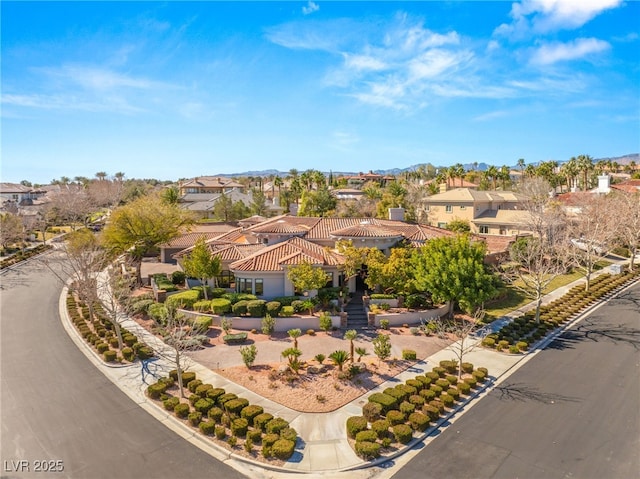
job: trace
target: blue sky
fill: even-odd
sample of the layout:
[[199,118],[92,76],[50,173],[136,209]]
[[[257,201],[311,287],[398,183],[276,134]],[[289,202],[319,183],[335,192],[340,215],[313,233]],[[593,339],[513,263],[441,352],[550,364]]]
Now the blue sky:
[[2,106],[2,181],[48,182],[54,178],[124,172],[126,177],[170,179],[268,169],[282,170],[364,171],[431,163],[438,166],[477,162],[514,165],[520,157],[531,163],[547,160],[565,161],[572,156],[610,157],[640,152],[640,2],[612,0],[525,0],[521,2],[430,1],[420,2],[42,2],[1,2]]

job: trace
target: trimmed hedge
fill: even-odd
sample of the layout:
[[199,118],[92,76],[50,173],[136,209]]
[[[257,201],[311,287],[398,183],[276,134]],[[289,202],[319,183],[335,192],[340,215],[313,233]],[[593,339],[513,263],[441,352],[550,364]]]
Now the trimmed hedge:
[[295,449],[295,442],[287,439],[278,439],[271,447],[271,453],[277,458],[282,460],[286,460],[290,458],[293,454]]
[[228,299],[222,298],[215,298],[217,299],[212,299],[210,303],[213,313],[218,315],[222,315],[230,312],[232,308],[231,303]]
[[402,444],[406,444],[411,441],[413,435],[413,431],[409,425],[403,424],[398,424],[392,427],[392,431],[395,438],[398,442]]
[[358,456],[366,460],[374,459],[380,456],[380,450],[381,446],[379,443],[375,442],[361,441],[363,442],[355,442],[355,451]]
[[395,397],[389,395],[384,393],[375,393],[368,397],[368,401],[380,404],[382,408],[382,413],[385,413],[391,410],[397,406],[398,402]]
[[355,439],[357,434],[363,431],[367,430],[368,424],[367,419],[363,416],[353,416],[348,418],[346,423],[347,433],[350,438]]

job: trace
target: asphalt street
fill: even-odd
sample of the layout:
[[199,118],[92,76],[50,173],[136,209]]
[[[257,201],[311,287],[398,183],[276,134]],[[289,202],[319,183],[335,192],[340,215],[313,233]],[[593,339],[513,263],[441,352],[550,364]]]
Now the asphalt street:
[[0,464],[2,478],[63,477],[88,479],[99,478],[242,478],[246,477],[234,469],[214,459],[177,435],[139,407],[101,374],[94,367],[70,340],[61,324],[58,313],[58,300],[62,284],[40,262],[31,262],[3,274],[0,278],[0,350],[1,368],[0,417],[1,421]]
[[577,478],[584,479],[611,479],[640,477],[640,284],[601,307],[561,335],[446,429],[392,477],[396,479],[432,478],[533,479]]

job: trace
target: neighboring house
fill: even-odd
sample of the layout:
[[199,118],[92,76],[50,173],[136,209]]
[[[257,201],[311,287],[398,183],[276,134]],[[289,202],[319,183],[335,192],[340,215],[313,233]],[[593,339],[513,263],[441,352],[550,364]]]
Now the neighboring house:
[[[252,205],[253,197],[252,192],[245,193],[238,189],[232,189],[223,193],[188,193],[180,198],[179,203],[181,208],[194,212],[199,217],[205,219],[210,219],[214,217],[214,208],[217,201],[221,198],[223,194],[234,203],[240,201],[248,207]],[[265,204],[268,214],[273,215],[280,214],[285,209],[277,205],[277,198],[274,200],[266,200]]]
[[624,192],[629,193],[640,193],[640,179],[630,179],[619,183],[610,185],[610,188],[615,190]]
[[45,195],[46,191],[42,189],[25,186],[21,184],[2,182],[0,185],[0,197],[2,203],[9,202],[20,206],[28,204],[32,204],[33,200],[37,200]]
[[357,175],[350,176],[346,177],[348,185],[354,187],[358,187],[368,182],[374,182],[378,183],[381,187],[385,186],[387,182],[395,181],[395,178],[392,176],[378,174],[371,171],[368,173],[363,173],[361,172]]
[[236,189],[244,192],[244,185],[231,178],[208,176],[204,176],[186,180],[180,181],[178,185],[179,193],[181,197],[188,194],[218,194]]
[[362,190],[353,188],[344,188],[340,189],[334,189],[330,192],[339,200],[349,200],[353,199],[358,200],[364,196],[364,192]]
[[160,251],[160,259],[162,263],[171,263],[175,264],[176,260],[173,256],[178,253],[194,246],[197,240],[202,236],[206,240],[210,240],[237,228],[235,225],[227,223],[221,222],[220,223],[202,224],[193,225],[190,230],[186,232],[166,243],[159,245]]
[[523,196],[517,193],[508,191],[479,191],[469,188],[457,188],[424,198],[423,202],[428,215],[429,224],[444,228],[453,220],[463,220],[468,221],[471,227],[471,232],[477,234],[502,235],[515,235],[527,232],[523,225],[527,224],[528,214],[523,209]]

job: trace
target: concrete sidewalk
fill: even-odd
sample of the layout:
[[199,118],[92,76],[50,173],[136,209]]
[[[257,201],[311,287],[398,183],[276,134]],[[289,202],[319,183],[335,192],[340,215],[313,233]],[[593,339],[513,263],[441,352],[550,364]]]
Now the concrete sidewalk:
[[[316,473],[323,475],[329,472],[345,471],[368,467],[391,459],[386,457],[376,461],[364,461],[356,455],[348,443],[345,424],[348,417],[360,414],[369,395],[429,371],[441,361],[456,358],[450,345],[419,362],[402,373],[335,411],[328,413],[301,413],[264,398],[243,387],[231,382],[208,368],[194,361],[190,367],[204,383],[209,383],[245,398],[251,403],[262,406],[266,412],[286,419],[297,432],[301,439],[292,458],[281,468],[276,468],[274,473]],[[171,362],[160,358],[146,363],[146,370],[140,362],[125,366],[114,366],[103,362],[80,336],[68,317],[66,309],[66,287],[60,297],[59,308],[63,324],[72,339],[95,366],[137,404],[178,434],[221,461],[229,461],[229,465],[236,467],[241,462],[253,462],[252,467],[263,468],[267,467],[264,463],[233,455],[227,450],[162,409],[146,397],[145,391],[147,386],[168,373],[174,366]],[[533,345],[529,353],[524,355],[512,355],[479,348],[466,353],[465,360],[488,369],[490,377],[484,388],[459,404],[451,415],[460,414],[467,410],[496,384],[529,360],[552,339],[548,337]],[[121,324],[165,357],[170,357],[172,349],[130,318],[123,317]],[[409,452],[415,444],[427,438],[450,418],[442,418],[435,427],[430,428],[398,452],[395,456]],[[559,297],[576,284],[583,284],[584,280],[580,279],[545,296],[543,305]],[[504,323],[534,307],[534,302],[501,318],[496,324]],[[323,335],[316,335],[313,341],[323,341]],[[606,268],[598,274],[607,272]],[[238,355],[237,364],[241,363]]]

